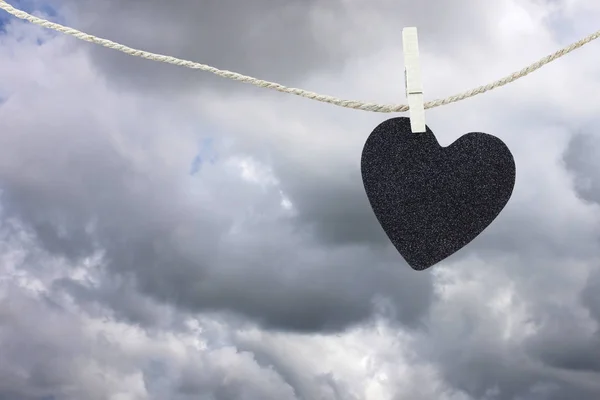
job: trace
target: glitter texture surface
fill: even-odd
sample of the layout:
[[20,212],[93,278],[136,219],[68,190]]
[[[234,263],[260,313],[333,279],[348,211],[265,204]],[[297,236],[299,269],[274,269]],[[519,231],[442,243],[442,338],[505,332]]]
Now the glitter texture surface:
[[387,120],[374,129],[364,145],[361,162],[361,169],[364,187],[373,210],[384,231],[405,260],[415,270],[424,270],[441,261],[464,247],[485,229],[498,215],[509,200],[515,184],[516,170],[514,159],[508,147],[497,137],[483,133],[467,133],[447,147],[442,148],[428,126],[426,133],[412,133],[409,118],[400,117]]

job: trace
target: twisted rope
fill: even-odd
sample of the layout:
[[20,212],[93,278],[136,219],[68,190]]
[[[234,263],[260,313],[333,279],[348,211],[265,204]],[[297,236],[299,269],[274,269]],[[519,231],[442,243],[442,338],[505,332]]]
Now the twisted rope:
[[[265,88],[347,108],[381,113],[402,112],[408,111],[408,105],[400,104],[379,104],[339,98],[297,88],[287,87],[277,83],[259,79],[226,70],[221,70],[211,66],[170,56],[153,53],[133,48],[68,27],[39,18],[13,7],[4,0],[0,0],[0,8],[16,17],[30,22],[39,26],[72,36],[78,39],[93,43],[134,56],[156,61],[209,72],[221,77],[253,85],[261,88]],[[488,84],[446,98],[426,102],[423,108],[428,109],[441,106],[460,101],[505,85],[529,74],[539,69],[543,66],[587,44],[600,37],[600,30],[574,43],[549,55],[526,67],[505,77]]]

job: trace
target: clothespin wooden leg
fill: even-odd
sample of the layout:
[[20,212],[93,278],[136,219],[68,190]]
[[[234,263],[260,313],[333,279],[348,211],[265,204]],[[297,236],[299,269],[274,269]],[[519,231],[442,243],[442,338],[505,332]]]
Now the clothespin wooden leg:
[[405,67],[405,84],[406,96],[408,101],[411,129],[413,133],[422,133],[426,131],[424,112],[424,102],[419,55],[417,27],[409,27],[403,29],[403,47]]

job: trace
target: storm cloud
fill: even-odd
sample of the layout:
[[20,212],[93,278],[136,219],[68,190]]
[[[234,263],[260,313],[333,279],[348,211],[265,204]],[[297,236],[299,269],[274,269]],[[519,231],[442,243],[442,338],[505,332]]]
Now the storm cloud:
[[[467,247],[425,273],[412,271],[389,243],[371,211],[359,175],[360,150],[369,132],[387,116],[347,110],[229,82],[205,73],[139,59],[69,38],[2,15],[0,48],[0,399],[358,399],[596,399],[600,394],[600,178],[598,116],[600,85],[595,43],[503,89],[427,112],[427,123],[445,146],[469,131],[481,131],[502,137],[516,157],[517,179],[513,197],[496,221]],[[387,102],[403,102],[401,27],[418,26],[427,99],[444,96],[501,77],[593,31],[600,9],[595,2],[462,2],[334,1],[297,1],[103,2],[63,0],[22,5],[53,19],[124,44],[329,94]]]

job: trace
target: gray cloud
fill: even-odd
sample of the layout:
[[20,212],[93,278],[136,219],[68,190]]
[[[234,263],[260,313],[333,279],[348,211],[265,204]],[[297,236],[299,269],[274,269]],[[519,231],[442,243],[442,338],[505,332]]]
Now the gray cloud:
[[[271,74],[265,78],[296,82],[313,69],[332,66],[339,66],[350,50],[347,46],[333,46],[336,42],[335,38],[323,39],[331,30],[320,25],[318,20],[319,12],[329,12],[332,18],[343,17],[341,4],[336,0],[327,4],[313,0],[307,1],[294,0],[284,2],[268,0],[251,2],[231,1],[180,2],[176,3],[128,1],[124,3],[108,1],[101,4],[92,1],[76,2],[67,1],[68,9],[76,14],[81,27],[116,40],[151,51],[206,63],[222,69],[238,70],[243,74],[258,75]],[[134,59],[113,51],[97,48],[90,48],[95,63],[108,79],[117,83],[140,88],[176,93],[187,87],[197,87],[197,83],[220,84],[220,88],[233,88],[209,74]],[[236,90],[241,88],[235,83]]]
[[[0,301],[0,345],[3,350],[0,354],[0,398],[26,400],[53,399],[104,399],[124,393],[140,398],[157,399],[167,397],[179,400],[186,400],[203,396],[225,399],[247,398],[252,399],[296,399],[294,388],[280,378],[277,371],[258,365],[250,352],[238,353],[233,345],[201,351],[188,344],[180,346],[185,351],[183,359],[176,349],[163,346],[155,337],[136,332],[135,328],[120,330],[115,326],[104,329],[101,323],[93,325],[66,303],[58,304],[52,300],[40,301],[25,289],[17,286],[2,286],[4,297]],[[136,345],[127,342],[134,338]],[[236,378],[229,379],[232,372]]]
[[586,285],[581,294],[581,300],[583,305],[587,308],[591,316],[600,326],[600,269],[596,269],[591,272],[589,277],[588,277]]
[[[0,88],[5,100],[0,106],[0,349],[0,393],[0,398],[33,399],[45,398],[94,399],[125,393],[140,399],[313,399],[412,398],[424,400],[596,399],[600,393],[598,326],[600,322],[598,241],[600,228],[597,145],[589,103],[565,102],[561,85],[536,78],[464,105],[452,105],[427,115],[445,142],[473,127],[498,134],[514,152],[518,171],[514,196],[498,220],[472,244],[430,272],[413,273],[390,246],[367,205],[357,164],[364,138],[382,118],[244,91],[203,74],[123,56],[85,43],[81,46],[24,25],[11,25],[0,44]],[[355,82],[388,69],[363,70],[362,58],[401,52],[401,26],[418,25],[425,54],[435,55],[440,87],[450,74],[457,82],[509,52],[490,46],[507,32],[497,24],[517,6],[508,0],[491,6],[480,2],[355,2],[260,2],[236,4],[225,2],[66,2],[64,8],[76,27],[129,44],[287,83],[326,82],[379,95],[383,87]],[[548,33],[514,10],[508,20],[521,37],[506,39],[512,50],[546,39]],[[593,87],[598,73],[590,69],[564,76],[565,87]],[[204,154],[199,172],[190,176],[190,164],[202,139],[212,137],[214,154]],[[565,17],[579,14],[556,1],[547,7]],[[563,62],[565,70],[594,60],[583,52],[578,60]],[[204,85],[204,100],[194,97],[195,83]],[[533,15],[544,7],[526,3]],[[42,48],[34,45],[39,37],[47,40]],[[372,322],[383,318],[386,329]]]
[[[581,309],[575,301],[559,305],[558,299],[544,297],[540,295],[542,287],[539,281],[537,291],[531,294],[518,290],[514,293],[506,310],[500,311],[492,305],[494,298],[508,288],[512,279],[498,271],[480,271],[476,276],[482,285],[473,291],[444,298],[444,303],[437,304],[427,324],[429,328],[416,338],[415,347],[418,353],[436,362],[448,384],[474,398],[509,399],[560,399],[576,395],[580,398],[593,399],[599,392],[597,364],[594,359],[598,351],[597,330],[582,316]],[[467,272],[466,268],[458,268],[457,278]],[[494,267],[501,267],[502,263],[496,263]],[[483,283],[480,278],[488,276]]]
[[[489,35],[489,24],[502,6],[491,7],[475,0],[438,2],[433,0],[420,2],[379,0],[366,3],[357,2],[305,0],[239,2],[235,0],[205,0],[196,2],[130,1],[62,1],[58,3],[76,19],[78,28],[133,47],[186,59],[289,85],[296,85],[315,71],[340,72],[347,62],[358,57],[375,53],[391,43],[401,49],[401,26],[418,26],[421,31],[421,41],[430,51],[440,54],[453,54],[466,46],[476,45],[481,38]],[[184,90],[197,90],[200,83],[224,90],[244,93],[243,85],[228,83],[210,74],[138,59],[96,46],[85,45],[91,53],[94,64],[106,77],[108,83],[173,96]]]
[[576,191],[581,198],[587,201],[600,204],[600,161],[597,155],[600,148],[600,138],[596,135],[580,133],[574,136],[569,143],[569,146],[564,156],[564,162],[566,167],[574,176],[574,183]]
[[[272,328],[308,331],[340,329],[371,317],[378,295],[392,300],[400,320],[410,324],[416,323],[432,300],[431,278],[428,274],[415,275],[394,265],[395,256],[387,250],[363,245],[328,247],[311,239],[309,233],[295,232],[289,218],[281,210],[279,188],[273,184],[263,189],[240,178],[235,165],[224,160],[195,177],[186,176],[198,138],[196,133],[181,132],[179,141],[165,142],[162,136],[177,133],[169,118],[183,117],[185,111],[172,115],[166,120],[148,115],[141,121],[134,111],[144,103],[106,107],[111,95],[94,87],[83,76],[78,82],[77,92],[86,91],[87,103],[61,103],[53,91],[38,90],[35,99],[15,94],[2,108],[0,179],[3,183],[5,212],[25,222],[47,251],[76,260],[100,252],[109,271],[153,298],[192,311],[224,310],[249,316]],[[124,315],[137,312],[137,320],[150,322],[145,306],[132,297],[121,297]],[[19,119],[19,110],[25,103],[36,119]],[[116,304],[118,290],[108,296],[99,292],[95,297]],[[91,296],[65,281],[63,286],[75,294]],[[190,196],[186,186],[197,188],[208,195]],[[215,151],[227,153],[227,148],[217,148],[224,138],[216,140]],[[74,118],[70,123],[63,119],[66,112]],[[234,149],[233,156],[245,157]],[[102,109],[101,119],[94,111]]]
[[[47,398],[76,398],[103,399],[111,392],[111,388],[103,387],[101,380],[96,377],[90,362],[96,362],[101,366],[106,363],[107,351],[113,350],[108,343],[87,338],[78,320],[62,310],[40,304],[36,299],[26,295],[21,291],[14,288],[7,293],[9,300],[5,299],[0,303],[2,312],[0,342],[3,351],[0,357],[0,398],[6,399],[10,398],[28,400]],[[94,347],[100,351],[95,352]]]

